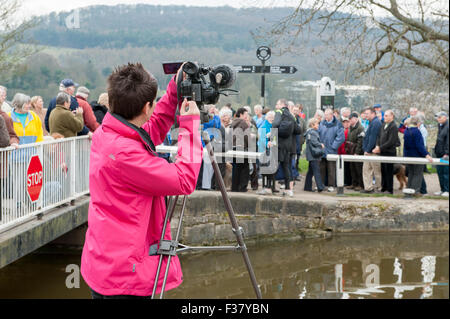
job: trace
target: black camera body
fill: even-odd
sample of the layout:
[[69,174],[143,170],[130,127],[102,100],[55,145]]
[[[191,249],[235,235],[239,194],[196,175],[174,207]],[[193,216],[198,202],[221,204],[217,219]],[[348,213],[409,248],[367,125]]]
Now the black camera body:
[[201,119],[203,123],[209,121],[208,112],[203,105],[218,104],[220,94],[227,95],[225,92],[229,91],[238,92],[227,88],[234,84],[236,77],[236,72],[232,66],[225,64],[218,65],[214,67],[206,67],[195,62],[189,62],[183,63],[176,62],[174,63],[164,63],[163,66],[165,74],[174,74],[182,65],[182,70],[186,75],[186,79],[179,75],[177,86],[178,101],[182,102],[185,98],[189,101],[195,101],[199,108],[201,113]]

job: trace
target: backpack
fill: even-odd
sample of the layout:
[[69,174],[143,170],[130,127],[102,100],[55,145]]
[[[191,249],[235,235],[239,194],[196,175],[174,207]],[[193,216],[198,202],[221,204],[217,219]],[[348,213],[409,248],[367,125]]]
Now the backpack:
[[281,120],[280,124],[278,128],[278,136],[282,138],[287,138],[291,136],[293,134],[294,130],[294,119],[289,115],[280,112],[282,117]]

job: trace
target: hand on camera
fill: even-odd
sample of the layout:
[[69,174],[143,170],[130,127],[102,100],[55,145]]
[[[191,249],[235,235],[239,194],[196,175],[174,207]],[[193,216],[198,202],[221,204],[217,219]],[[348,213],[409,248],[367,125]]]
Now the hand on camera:
[[176,79],[175,78],[175,83],[178,83],[178,78],[181,72],[182,72],[183,79],[184,81],[186,78],[186,74],[187,73],[183,72],[182,71],[183,67],[186,62],[184,62],[181,66],[177,72]]
[[200,115],[200,112],[197,105],[195,101],[187,101],[187,99],[185,98],[181,106],[180,113],[181,116],[190,115]]

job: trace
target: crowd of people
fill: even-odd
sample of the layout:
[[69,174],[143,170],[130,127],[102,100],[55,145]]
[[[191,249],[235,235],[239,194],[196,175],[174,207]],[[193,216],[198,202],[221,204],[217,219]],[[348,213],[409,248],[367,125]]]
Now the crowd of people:
[[[273,109],[259,105],[234,108],[229,103],[220,108],[211,105],[206,105],[211,120],[203,124],[202,129],[208,131],[216,151],[237,150],[269,154],[277,152],[275,170],[269,173],[265,168],[267,164],[260,161],[250,162],[247,158],[221,159],[219,167],[227,188],[234,192],[247,192],[250,183],[251,189],[262,195],[278,193],[292,197],[295,183],[301,180],[299,163],[302,152],[308,163],[303,191],[334,192],[336,187],[336,162],[326,160],[327,154],[340,154],[370,156],[398,156],[403,135],[403,157],[420,157],[432,159],[431,148],[427,146],[427,130],[424,114],[411,107],[409,114],[397,124],[393,110],[383,110],[380,104],[365,108],[360,114],[350,108],[317,110],[312,118],[307,120],[302,105],[280,98]],[[45,109],[42,97],[16,93],[11,102],[6,101],[7,88],[0,85],[0,147],[12,146],[16,148],[21,144],[34,143],[50,139],[87,135],[91,136],[100,125],[109,108],[107,93],[102,93],[96,101],[87,102],[91,93],[88,88],[79,85],[70,79],[63,79],[59,85],[59,91]],[[369,162],[345,162],[345,188],[364,193],[381,193],[394,194],[394,176],[397,164]],[[432,150],[433,156],[448,161],[448,115],[443,111],[436,114],[439,129],[436,144]],[[407,187],[414,190],[416,196],[427,194],[427,188],[423,173],[427,165],[405,165],[408,178]],[[196,189],[209,190],[217,187],[212,166],[208,158],[204,157]],[[448,196],[449,166],[436,166],[441,190],[434,195]],[[169,133],[164,143],[173,144]]]
[[[433,156],[448,162],[448,113],[438,112],[435,116],[438,126],[438,135],[433,149],[427,146],[428,133],[424,114],[412,106],[408,114],[398,125],[393,110],[383,110],[380,104],[365,108],[359,113],[348,108],[317,110],[313,117],[307,121],[301,105],[281,98],[276,104],[274,110],[257,105],[253,106],[253,115],[249,106],[233,109],[230,104],[224,106],[219,110],[214,107],[210,108],[212,120],[203,127],[207,130],[212,128],[221,129],[232,136],[232,145],[220,146],[224,149],[252,151],[251,145],[256,145],[256,150],[260,153],[277,151],[277,169],[275,173],[268,174],[262,173],[263,162],[249,163],[248,159],[240,160],[234,159],[221,164],[221,172],[227,186],[234,192],[246,192],[249,186],[260,195],[282,192],[283,195],[293,197],[293,185],[301,179],[299,162],[302,151],[308,162],[308,168],[304,183],[304,191],[316,192],[334,192],[336,188],[336,162],[326,160],[328,154],[371,156],[397,156],[427,158],[431,164]],[[428,193],[424,174],[428,165],[383,163],[371,161],[362,162],[345,162],[344,188],[363,193],[394,193],[394,174],[403,167],[408,179],[406,188],[414,190],[414,196],[421,196]],[[449,170],[447,166],[436,165],[440,188],[434,195],[448,197]],[[203,179],[198,182],[197,189],[213,189],[214,174],[210,164],[204,162],[202,167]],[[277,128],[276,138],[270,134]],[[260,184],[257,179],[263,179]]]
[[49,102],[48,108],[44,108],[44,102],[42,96],[35,96],[31,97],[21,92],[16,93],[11,102],[7,101],[7,88],[0,85],[0,112],[1,116],[0,125],[0,135],[1,147],[5,147],[12,146],[16,148],[22,144],[35,143],[60,137],[65,138],[83,135],[87,135],[91,137],[94,131],[101,125],[103,117],[107,112],[109,107],[107,93],[102,93],[97,101],[88,102],[90,92],[88,88],[79,85],[70,79],[63,79],[59,86],[59,91],[55,97]]

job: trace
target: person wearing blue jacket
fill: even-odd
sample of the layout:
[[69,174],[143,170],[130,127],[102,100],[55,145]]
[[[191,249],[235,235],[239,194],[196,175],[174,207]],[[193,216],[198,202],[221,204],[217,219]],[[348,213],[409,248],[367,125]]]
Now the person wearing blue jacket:
[[[213,185],[212,180],[214,172],[212,165],[208,157],[203,157],[202,163],[198,179],[196,188],[199,189],[210,190]],[[209,110],[209,113],[213,116],[210,121],[202,125],[202,131],[208,132],[211,143],[212,142],[218,134],[223,134],[220,132],[221,124],[220,117],[215,113],[219,113],[213,105]],[[201,135],[202,146],[205,147],[205,143]],[[217,137],[221,139],[221,136],[217,136]]]
[[[369,107],[363,110],[366,117],[370,122],[364,137],[363,142],[363,151],[365,156],[377,156],[377,154],[373,152],[376,147],[377,140],[381,130],[382,124],[378,118],[375,110],[373,107]],[[372,193],[376,191],[381,191],[381,164],[373,162],[363,162],[363,174],[364,190],[360,191],[363,193]],[[375,185],[372,183],[375,177]]]
[[[404,148],[403,153],[404,157],[416,157],[427,158],[430,162],[434,162],[431,156],[427,151],[424,145],[423,137],[418,127],[420,121],[418,117],[414,116],[410,118],[409,123],[407,127],[404,132]],[[415,190],[415,196],[421,196],[420,191],[422,183],[423,177],[424,165],[422,164],[419,165],[415,164],[407,164],[408,174],[408,180],[407,187]]]
[[324,118],[319,126],[319,131],[320,141],[325,145],[324,153],[320,165],[320,173],[325,185],[329,186],[327,191],[332,192],[336,186],[336,161],[327,161],[326,156],[329,154],[338,154],[338,149],[345,141],[345,136],[343,124],[333,115],[333,110],[329,108],[324,111]]

